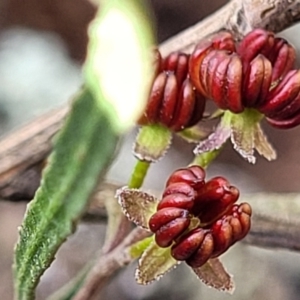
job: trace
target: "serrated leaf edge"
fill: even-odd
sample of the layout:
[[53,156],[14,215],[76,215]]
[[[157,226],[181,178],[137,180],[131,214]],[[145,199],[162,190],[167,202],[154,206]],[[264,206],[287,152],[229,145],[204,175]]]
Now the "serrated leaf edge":
[[[276,160],[277,156],[277,155],[276,151],[268,140],[266,135],[264,133],[260,125],[260,123],[257,123],[256,126],[255,130],[254,137],[255,148],[258,153],[269,161]],[[257,145],[263,145],[263,147],[259,146]],[[261,142],[259,143],[258,141],[260,140]]]
[[152,155],[147,154],[143,154],[139,152],[138,148],[139,148],[137,141],[138,140],[137,137],[139,136],[140,132],[143,128],[144,127],[140,127],[137,134],[136,133],[136,138],[132,146],[132,153],[138,160],[145,161],[151,163],[155,163],[159,161],[165,156],[169,149],[172,143],[173,136],[171,132],[170,133],[168,144],[166,146],[161,152],[159,157],[156,157]]
[[212,288],[217,290],[223,292],[227,293],[231,295],[234,293],[235,289],[235,284],[233,280],[233,275],[228,272],[224,266],[220,260],[220,262],[224,270],[227,274],[229,276],[230,282],[229,288],[222,287],[218,288],[212,284],[211,284],[204,279],[199,276],[198,275],[196,270],[198,269],[196,268],[192,268],[194,274],[197,278],[198,279],[203,283],[209,288]]
[[151,202],[150,199],[154,200],[152,201],[158,203],[158,199],[152,195],[148,193],[142,191],[138,189],[132,188],[127,187],[129,186],[124,186],[116,191],[115,199],[116,197],[118,200],[119,205],[120,205],[122,210],[126,217],[136,225],[146,230],[150,231],[150,228],[143,225],[134,217],[130,214],[126,208],[126,204],[124,199],[121,195],[125,192],[125,193],[129,191],[132,192],[137,192],[147,196],[146,197],[148,198],[144,198],[146,202]]
[[176,263],[171,267],[163,273],[158,275],[155,279],[154,277],[153,279],[146,282],[142,280],[141,275],[140,277],[141,272],[139,268],[140,266],[140,264],[145,256],[148,255],[147,249],[151,247],[152,243],[156,243],[155,242],[154,240],[145,250],[144,252],[138,261],[138,266],[135,271],[135,278],[137,283],[143,285],[148,285],[156,281],[159,281],[163,276],[176,268],[181,262],[182,261],[176,261]]

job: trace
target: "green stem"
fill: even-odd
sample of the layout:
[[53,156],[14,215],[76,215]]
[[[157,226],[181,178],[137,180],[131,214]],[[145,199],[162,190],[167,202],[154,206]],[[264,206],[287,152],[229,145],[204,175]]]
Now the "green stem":
[[129,181],[128,187],[131,188],[139,188],[141,187],[146,176],[151,163],[147,161],[145,161],[137,160],[137,162],[133,171],[131,177]]
[[207,168],[210,163],[218,156],[221,151],[223,147],[222,147],[219,149],[208,152],[202,153],[198,155],[195,156],[193,160],[190,164],[191,165],[198,165],[204,168]]

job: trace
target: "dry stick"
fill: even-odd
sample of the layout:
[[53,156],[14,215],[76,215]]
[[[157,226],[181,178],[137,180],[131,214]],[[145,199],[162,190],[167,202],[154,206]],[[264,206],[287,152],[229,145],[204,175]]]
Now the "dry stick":
[[[181,50],[190,52],[193,47],[201,38],[225,28],[234,31],[237,37],[241,36],[255,27],[267,28],[276,32],[280,31],[293,25],[299,21],[300,17],[300,0],[233,0],[212,15],[200,22],[170,39],[160,45],[160,50],[164,56],[173,51]],[[25,127],[11,134],[0,142],[0,199],[3,198],[13,201],[17,194],[21,198],[30,198],[32,194],[26,195],[27,190],[32,191],[39,183],[39,177],[35,175],[35,180],[26,181],[27,175],[26,171],[42,161],[48,154],[51,150],[51,138],[59,129],[68,110],[67,105],[59,110],[52,112],[33,121]],[[25,191],[22,191],[26,185]]]
[[294,221],[279,218],[275,218],[270,215],[265,215],[255,214],[252,218],[252,222],[251,229],[249,233],[243,241],[248,244],[266,248],[274,249],[278,248],[287,250],[298,251],[300,250],[300,235],[299,230],[300,222],[293,220]]
[[151,234],[147,231],[139,228],[134,228],[128,235],[116,248],[107,254],[100,257],[91,271],[88,275],[83,286],[76,295],[73,299],[74,300],[91,299],[97,290],[102,287],[102,284],[114,274],[114,272],[128,264],[133,260],[129,252],[130,250],[130,246],[139,241],[149,236]]
[[[12,199],[18,195],[17,198],[22,198],[19,200],[25,200],[28,189],[32,195],[32,191],[38,187],[41,169],[39,165],[48,155],[51,150],[51,139],[55,133],[59,130],[68,111],[68,107],[66,105],[65,107],[52,111],[40,117],[19,130],[9,135],[0,142],[0,198],[8,199]],[[36,176],[32,176],[31,173],[36,170]]]
[[186,52],[191,52],[194,47],[201,39],[210,34],[221,30],[226,29],[234,32],[236,37],[239,38],[243,36],[254,28],[258,27],[267,29],[274,32],[279,32],[297,23],[300,19],[300,0],[233,0],[202,21],[174,36],[160,45],[160,50],[163,56],[164,56],[173,51],[180,50]]

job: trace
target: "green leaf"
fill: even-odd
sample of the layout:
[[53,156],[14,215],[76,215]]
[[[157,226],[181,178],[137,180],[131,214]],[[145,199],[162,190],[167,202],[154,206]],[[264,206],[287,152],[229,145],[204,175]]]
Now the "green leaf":
[[19,240],[16,246],[14,266],[16,300],[34,299],[34,290],[41,276],[51,263],[58,248],[73,231],[75,223],[85,209],[90,195],[110,161],[114,153],[117,140],[117,135],[106,112],[102,111],[89,91],[85,90],[78,97],[73,106],[64,126],[56,140],[54,151],[50,157],[41,185],[33,201],[29,204],[24,221],[19,232]]
[[103,1],[95,19],[92,23],[89,30],[90,42],[88,50],[88,57],[85,64],[85,74],[86,82],[97,99],[101,100],[103,95],[113,106],[118,116],[113,121],[113,126],[122,131],[127,128],[133,125],[134,121],[138,119],[145,107],[154,72],[154,67],[151,58],[152,53],[150,48],[155,45],[149,13],[149,8],[146,1],[136,0],[113,0],[109,1]]
[[263,116],[257,111],[253,109],[246,109],[243,113],[239,114],[233,114],[227,111],[226,113],[231,116],[231,140],[235,150],[244,158],[249,162],[254,164],[256,162],[256,158],[254,155],[255,148],[259,153],[269,160],[272,160],[276,158],[276,154],[274,150],[267,140],[262,131],[260,126],[260,122]]
[[252,119],[252,113],[251,115],[252,110],[248,110],[240,114],[232,114],[231,123],[231,129],[232,131],[231,136],[231,140],[235,150],[244,158],[249,162],[254,164],[256,161],[254,154],[255,143],[254,140],[254,127],[257,121]]
[[130,250],[130,254],[132,258],[136,258],[140,257],[143,253],[150,245],[153,241],[153,236],[154,238],[153,234],[152,236],[146,238],[138,242],[131,246]]
[[157,124],[148,125],[141,127],[137,137],[135,143],[133,151],[135,156],[142,161],[152,162],[156,162],[165,155],[171,143],[172,137],[172,133],[167,128]]
[[220,291],[224,291],[230,293],[231,295],[234,291],[235,287],[234,288],[234,283],[230,274],[228,274],[220,260],[218,258],[214,258],[209,260],[207,260],[209,261],[202,266],[198,268],[193,268],[193,270],[199,279],[208,286],[216,289]]
[[255,148],[260,155],[264,157],[268,160],[271,161],[271,160],[275,160],[277,157],[276,151],[274,150],[272,146],[267,139],[260,125],[260,123],[257,123],[255,128],[254,129],[254,138]]
[[195,147],[194,152],[195,155],[200,155],[204,153],[211,152],[213,152],[222,148],[229,138],[231,134],[231,126],[230,128],[231,115],[229,115],[225,113],[222,117],[220,121],[215,129],[206,139],[202,141]]
[[124,187],[124,188],[118,190],[117,195],[119,203],[121,206],[124,213],[130,221],[134,222],[136,225],[148,230],[150,229],[148,223],[151,216],[155,213],[158,202],[157,198],[145,192],[136,189],[132,189]]
[[136,281],[140,284],[146,285],[156,280],[158,280],[167,272],[174,268],[174,267],[180,263],[171,256],[171,247],[165,248],[161,248],[153,241],[150,245],[144,252],[138,263],[138,267],[136,271]]

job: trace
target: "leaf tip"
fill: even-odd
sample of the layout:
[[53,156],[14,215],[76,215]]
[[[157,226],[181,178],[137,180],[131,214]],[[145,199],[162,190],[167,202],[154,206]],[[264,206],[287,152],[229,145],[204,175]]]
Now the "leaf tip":
[[202,266],[198,268],[192,268],[194,272],[200,280],[210,288],[214,288],[219,291],[225,292],[229,294],[233,294],[235,289],[235,285],[233,280],[233,276],[227,272],[222,263],[219,259],[215,258],[211,259],[207,262],[207,263]]
[[153,214],[155,212],[158,200],[152,195],[137,189],[128,188],[127,186],[121,188],[116,191],[116,197],[121,207],[123,212],[129,220],[133,222],[138,226],[144,229],[149,230],[148,222],[150,218]]

